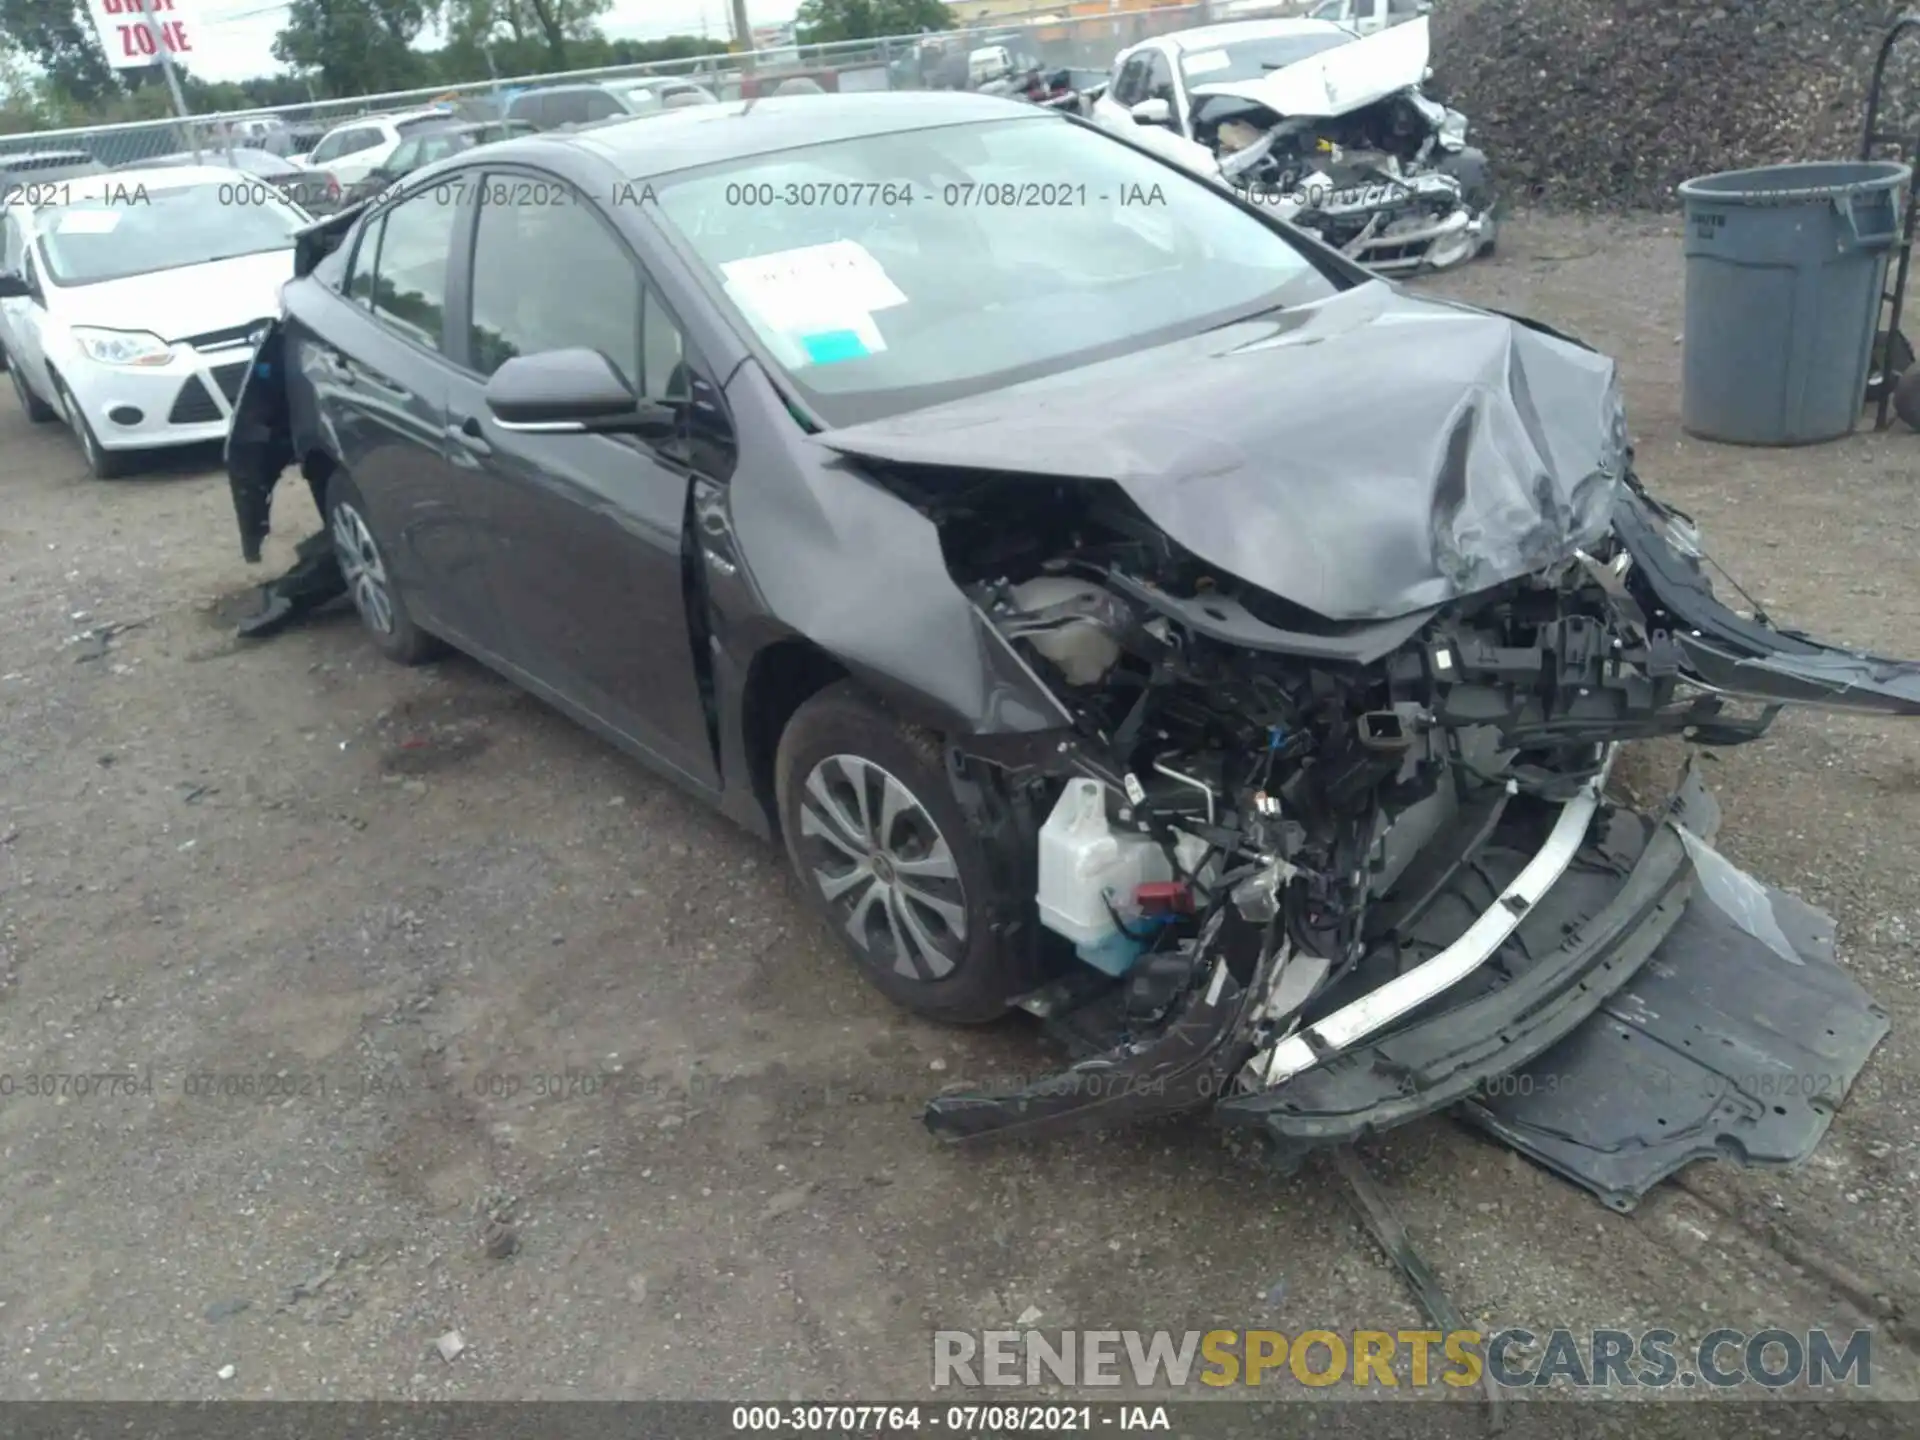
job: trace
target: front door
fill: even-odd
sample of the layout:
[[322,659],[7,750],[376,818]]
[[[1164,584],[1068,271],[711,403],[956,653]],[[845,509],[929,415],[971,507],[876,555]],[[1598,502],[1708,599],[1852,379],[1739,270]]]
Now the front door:
[[462,365],[449,397],[448,446],[453,463],[481,472],[496,505],[493,590],[503,611],[504,657],[526,675],[700,784],[713,785],[718,774],[696,672],[682,560],[690,484],[685,434],[662,440],[580,434],[530,434],[503,430],[493,422],[482,398],[486,379],[509,358],[576,346],[597,350],[611,360],[639,395],[685,405],[690,362],[680,328],[649,286],[632,250],[586,195],[553,204],[563,181],[497,172],[481,187]]
[[54,403],[55,397],[45,361],[43,327],[47,312],[45,284],[34,248],[29,244],[21,250],[19,272],[32,289],[29,297],[10,297],[0,301],[5,310],[7,344],[11,365],[36,394],[49,403]]

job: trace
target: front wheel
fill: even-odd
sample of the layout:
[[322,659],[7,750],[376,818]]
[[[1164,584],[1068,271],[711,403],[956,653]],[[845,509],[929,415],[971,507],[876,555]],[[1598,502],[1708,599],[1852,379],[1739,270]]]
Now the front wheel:
[[897,1004],[927,1018],[958,1024],[986,1023],[1005,1014],[1014,998],[1038,984],[1023,922],[1032,902],[1014,878],[1027,872],[1016,856],[1004,855],[959,802],[937,737],[890,714],[850,681],[827,687],[797,710],[782,736],[775,764],[781,824],[791,861],[812,907],[834,930],[868,980]]
[[396,585],[368,517],[367,504],[343,472],[335,472],[326,486],[326,520],[332,549],[348,593],[373,644],[385,657],[404,665],[418,665],[442,653],[444,645],[414,622]]
[[32,391],[19,365],[9,361],[8,368],[11,381],[21,408],[30,422],[38,424],[48,423],[58,418],[56,411]]
[[65,384],[56,380],[57,390],[67,422],[81,448],[90,473],[95,479],[104,480],[118,478],[129,473],[136,461],[136,455],[130,452],[107,450],[101,443],[77,400]]

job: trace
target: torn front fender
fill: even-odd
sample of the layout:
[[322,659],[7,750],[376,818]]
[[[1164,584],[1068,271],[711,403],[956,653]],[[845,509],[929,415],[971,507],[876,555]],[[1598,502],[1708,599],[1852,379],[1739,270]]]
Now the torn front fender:
[[272,491],[293,456],[283,361],[284,333],[282,322],[274,320],[256,346],[253,361],[242,380],[225,449],[225,460],[244,559],[251,564],[260,562],[262,544],[268,533]]
[[1809,705],[1827,709],[1910,716],[1920,715],[1920,662],[1887,658],[1822,643],[1800,633],[1776,629],[1757,614],[1751,619],[1734,612],[1717,600],[1685,517],[1654,500],[1635,486],[1622,495],[1615,514],[1614,530],[1634,560],[1626,583],[1654,626],[1668,630],[1683,655],[1683,674],[1704,689],[1770,703]]
[[[1071,729],[1072,716],[951,578],[935,523],[851,462],[822,452],[825,463],[807,463],[792,474],[772,467],[742,466],[730,484],[728,502],[735,541],[761,609],[786,630],[810,641],[912,717],[949,736],[1005,735]],[[729,388],[744,411],[770,411],[779,403],[756,366],[747,365]],[[742,395],[748,385],[762,393]]]
[[943,1139],[1030,1138],[1113,1123],[1130,1123],[1202,1108],[1217,1101],[1252,1051],[1248,1033],[1254,1001],[1264,991],[1265,961],[1256,966],[1248,984],[1237,979],[1218,941],[1225,924],[1253,933],[1257,928],[1221,909],[1197,941],[1201,962],[1193,967],[1197,980],[1178,1014],[1161,1028],[1016,1091],[1004,1093],[965,1092],[940,1095],[929,1103],[924,1118],[929,1130]]

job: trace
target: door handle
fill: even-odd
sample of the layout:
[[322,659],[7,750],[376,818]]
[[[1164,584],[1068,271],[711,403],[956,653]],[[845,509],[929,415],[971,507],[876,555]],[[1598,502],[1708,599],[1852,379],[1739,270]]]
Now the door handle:
[[492,446],[486,439],[478,417],[466,416],[446,427],[446,437],[475,455],[485,456],[492,454]]

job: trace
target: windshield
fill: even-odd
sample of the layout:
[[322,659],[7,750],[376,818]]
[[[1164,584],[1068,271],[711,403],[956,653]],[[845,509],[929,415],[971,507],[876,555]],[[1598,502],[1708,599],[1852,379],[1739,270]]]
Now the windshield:
[[1215,187],[1087,127],[1051,117],[959,125],[815,145],[649,182],[667,221],[682,233],[713,282],[828,424],[845,425],[959,398],[1201,331],[1242,316],[1327,295],[1342,287],[1282,233]]
[[1182,73],[1190,84],[1215,84],[1254,80],[1325,51],[1350,43],[1355,37],[1339,31],[1250,39],[1185,54],[1181,57]]
[[112,187],[96,198],[40,209],[35,224],[47,273],[58,285],[83,285],[294,246],[294,231],[310,222],[302,213],[263,188],[246,194],[244,203],[233,203],[234,186],[204,182],[163,188],[141,183]]

